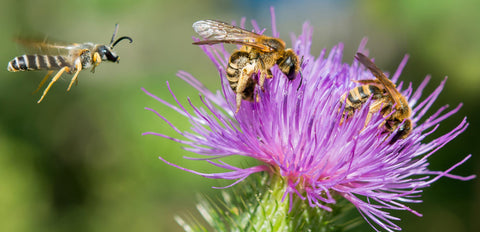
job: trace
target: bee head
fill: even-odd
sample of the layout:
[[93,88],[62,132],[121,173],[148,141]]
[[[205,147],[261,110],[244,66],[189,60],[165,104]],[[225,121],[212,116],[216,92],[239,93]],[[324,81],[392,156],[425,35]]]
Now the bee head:
[[116,62],[118,63],[120,57],[113,52],[113,48],[121,41],[127,39],[131,43],[133,42],[132,38],[131,38],[127,36],[123,36],[115,40],[115,37],[118,30],[118,23],[117,25],[116,23],[114,32],[111,39],[110,44],[109,46],[103,45],[98,48],[98,52],[101,57],[102,61],[107,61]]
[[282,72],[286,75],[289,80],[291,80],[295,79],[298,72],[299,72],[300,68],[298,57],[291,49],[287,49],[285,52],[284,56],[277,60],[277,64]]
[[103,62],[104,61],[118,62],[119,58],[119,56],[115,54],[112,50],[112,48],[110,48],[104,45],[101,45],[98,49],[98,51],[97,51],[100,56]]

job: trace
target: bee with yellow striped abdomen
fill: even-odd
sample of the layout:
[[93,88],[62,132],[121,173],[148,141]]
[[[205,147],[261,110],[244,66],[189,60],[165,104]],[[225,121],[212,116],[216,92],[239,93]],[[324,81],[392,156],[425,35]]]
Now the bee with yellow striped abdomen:
[[[242,45],[240,49],[235,51],[231,54],[226,72],[228,80],[232,90],[236,93],[236,109],[235,114],[239,111],[242,100],[253,101],[254,92],[257,81],[253,79],[253,75],[260,73],[258,80],[258,84],[263,92],[265,79],[269,79],[273,77],[271,69],[276,64],[289,80],[295,79],[300,70],[300,61],[296,53],[291,49],[287,49],[285,42],[281,39],[258,34],[226,23],[214,20],[202,20],[194,23],[193,28],[204,40],[195,42],[192,44],[201,45],[209,45],[221,43],[226,43]],[[257,102],[260,96],[257,94]]]
[[66,45],[23,39],[18,39],[17,42],[27,47],[38,50],[38,54],[27,54],[16,57],[9,62],[7,69],[12,72],[22,71],[43,70],[48,70],[47,74],[40,83],[37,89],[34,93],[38,91],[44,84],[52,73],[56,70],[59,70],[45,89],[41,97],[36,103],[40,103],[48,92],[51,87],[60,77],[65,72],[74,74],[67,89],[68,92],[77,79],[79,72],[85,69],[91,68],[93,73],[95,69],[102,61],[118,62],[120,57],[113,52],[113,49],[121,40],[128,39],[132,44],[133,40],[127,36],[120,37],[116,41],[115,38],[118,28],[117,24],[113,35],[109,45],[95,44],[90,42],[81,44],[75,43]]
[[371,97],[372,102],[370,106],[365,125],[367,125],[370,120],[372,114],[379,111],[386,117],[383,125],[386,131],[390,133],[398,128],[397,132],[390,141],[391,144],[399,139],[405,139],[410,133],[412,129],[411,114],[411,109],[406,99],[396,88],[395,84],[386,77],[385,75],[368,57],[361,53],[357,53],[356,59],[371,71],[376,78],[376,79],[354,81],[363,85],[361,85],[352,89],[341,97],[341,104],[345,103],[345,107],[343,119],[347,119],[353,115],[355,110],[359,108]]

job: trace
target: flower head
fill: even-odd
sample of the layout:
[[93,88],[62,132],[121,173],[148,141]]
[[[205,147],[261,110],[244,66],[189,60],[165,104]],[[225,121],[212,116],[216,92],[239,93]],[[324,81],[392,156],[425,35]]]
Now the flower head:
[[[269,172],[284,179],[287,184],[285,195],[291,198],[296,196],[309,202],[310,206],[330,210],[329,204],[335,204],[335,196],[340,195],[354,204],[365,219],[375,228],[374,224],[389,231],[402,229],[392,222],[400,219],[389,214],[389,210],[407,210],[417,215],[422,216],[404,203],[418,203],[422,189],[444,176],[461,180],[469,180],[476,176],[460,177],[450,173],[453,169],[466,161],[470,155],[445,171],[433,171],[428,169],[428,159],[432,154],[465,130],[468,125],[465,119],[450,132],[427,143],[421,141],[437,129],[440,122],[457,112],[461,105],[445,113],[447,106],[442,107],[432,114],[427,112],[444,87],[445,80],[429,95],[422,100],[422,92],[431,77],[427,77],[415,90],[410,83],[397,82],[409,56],[405,56],[390,80],[397,84],[397,89],[406,97],[412,110],[411,120],[413,128],[409,136],[390,144],[391,134],[385,133],[381,126],[385,119],[380,112],[372,114],[369,124],[365,124],[372,98],[348,120],[342,123],[342,95],[359,85],[351,80],[373,79],[372,74],[355,60],[350,64],[342,62],[343,44],[338,44],[329,51],[323,50],[317,58],[309,52],[312,41],[312,28],[305,22],[302,33],[298,37],[292,36],[292,48],[303,60],[301,67],[302,79],[289,80],[276,66],[271,69],[274,78],[266,80],[263,91],[256,89],[261,101],[243,102],[240,110],[236,114],[235,94],[228,85],[225,72],[230,54],[222,45],[200,46],[218,69],[223,89],[214,93],[205,88],[200,82],[187,72],[181,71],[177,75],[201,93],[202,106],[195,106],[190,102],[189,110],[179,102],[167,82],[168,87],[178,107],[144,90],[148,94],[188,119],[192,125],[191,132],[180,131],[157,111],[149,108],[181,135],[183,139],[173,138],[160,133],[148,132],[143,134],[151,134],[173,140],[186,146],[186,150],[206,157],[198,160],[226,169],[224,173],[202,173],[175,165],[160,157],[166,164],[209,178],[236,180],[232,186],[256,172]],[[251,157],[261,161],[260,165],[246,168],[234,167],[221,159],[233,155]],[[274,37],[278,36],[272,11],[272,33]],[[364,40],[357,51],[367,54]],[[264,32],[253,22],[256,33]]]

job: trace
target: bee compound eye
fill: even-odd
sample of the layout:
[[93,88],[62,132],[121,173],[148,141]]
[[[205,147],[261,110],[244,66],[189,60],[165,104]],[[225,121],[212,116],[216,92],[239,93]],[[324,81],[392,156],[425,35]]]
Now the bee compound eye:
[[105,49],[104,56],[106,59],[107,60],[113,62],[117,62],[118,58],[118,56],[116,54],[109,50]]

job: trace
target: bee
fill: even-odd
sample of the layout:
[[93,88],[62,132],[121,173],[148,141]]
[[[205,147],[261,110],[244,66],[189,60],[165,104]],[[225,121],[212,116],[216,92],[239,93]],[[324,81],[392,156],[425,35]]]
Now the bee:
[[357,53],[356,59],[371,71],[371,72],[377,79],[363,80],[354,81],[362,85],[354,88],[342,96],[341,103],[345,103],[345,107],[343,119],[347,119],[353,115],[355,110],[359,108],[371,97],[373,102],[371,103],[365,124],[367,125],[373,113],[380,111],[386,118],[383,124],[386,132],[391,133],[398,128],[397,132],[392,138],[390,143],[393,143],[399,139],[404,139],[409,135],[412,129],[411,114],[411,109],[405,97],[396,89],[396,85],[387,78],[384,74],[368,57],[361,53]]
[[[208,45],[220,43],[226,43],[244,45],[238,50],[236,50],[231,54],[226,72],[227,78],[232,89],[236,94],[236,113],[239,111],[242,100],[253,101],[255,87],[258,83],[263,92],[265,79],[269,79],[273,77],[270,69],[275,65],[278,65],[279,69],[284,73],[289,80],[295,79],[300,70],[300,65],[298,57],[292,49],[286,49],[286,45],[284,41],[280,39],[254,33],[223,22],[212,20],[202,20],[194,23],[193,28],[205,40],[192,43],[196,45]],[[261,72],[257,82],[253,77],[254,74]],[[257,102],[260,96],[257,93]]]
[[13,58],[8,64],[7,70],[11,72],[39,70],[48,70],[47,75],[43,78],[38,87],[34,92],[35,93],[40,89],[55,70],[59,70],[45,89],[41,97],[36,103],[40,103],[48,92],[53,84],[57,81],[64,72],[74,74],[67,89],[69,92],[74,82],[78,83],[77,79],[79,72],[85,69],[92,68],[91,71],[94,72],[96,67],[103,61],[119,62],[119,56],[113,52],[113,48],[121,41],[127,39],[132,43],[133,41],[129,36],[123,36],[114,41],[118,28],[116,23],[114,32],[109,45],[95,44],[90,42],[81,44],[77,43],[62,45],[41,41],[37,41],[25,39],[18,39],[17,42],[27,47],[39,50],[39,54],[27,55],[27,54]]

